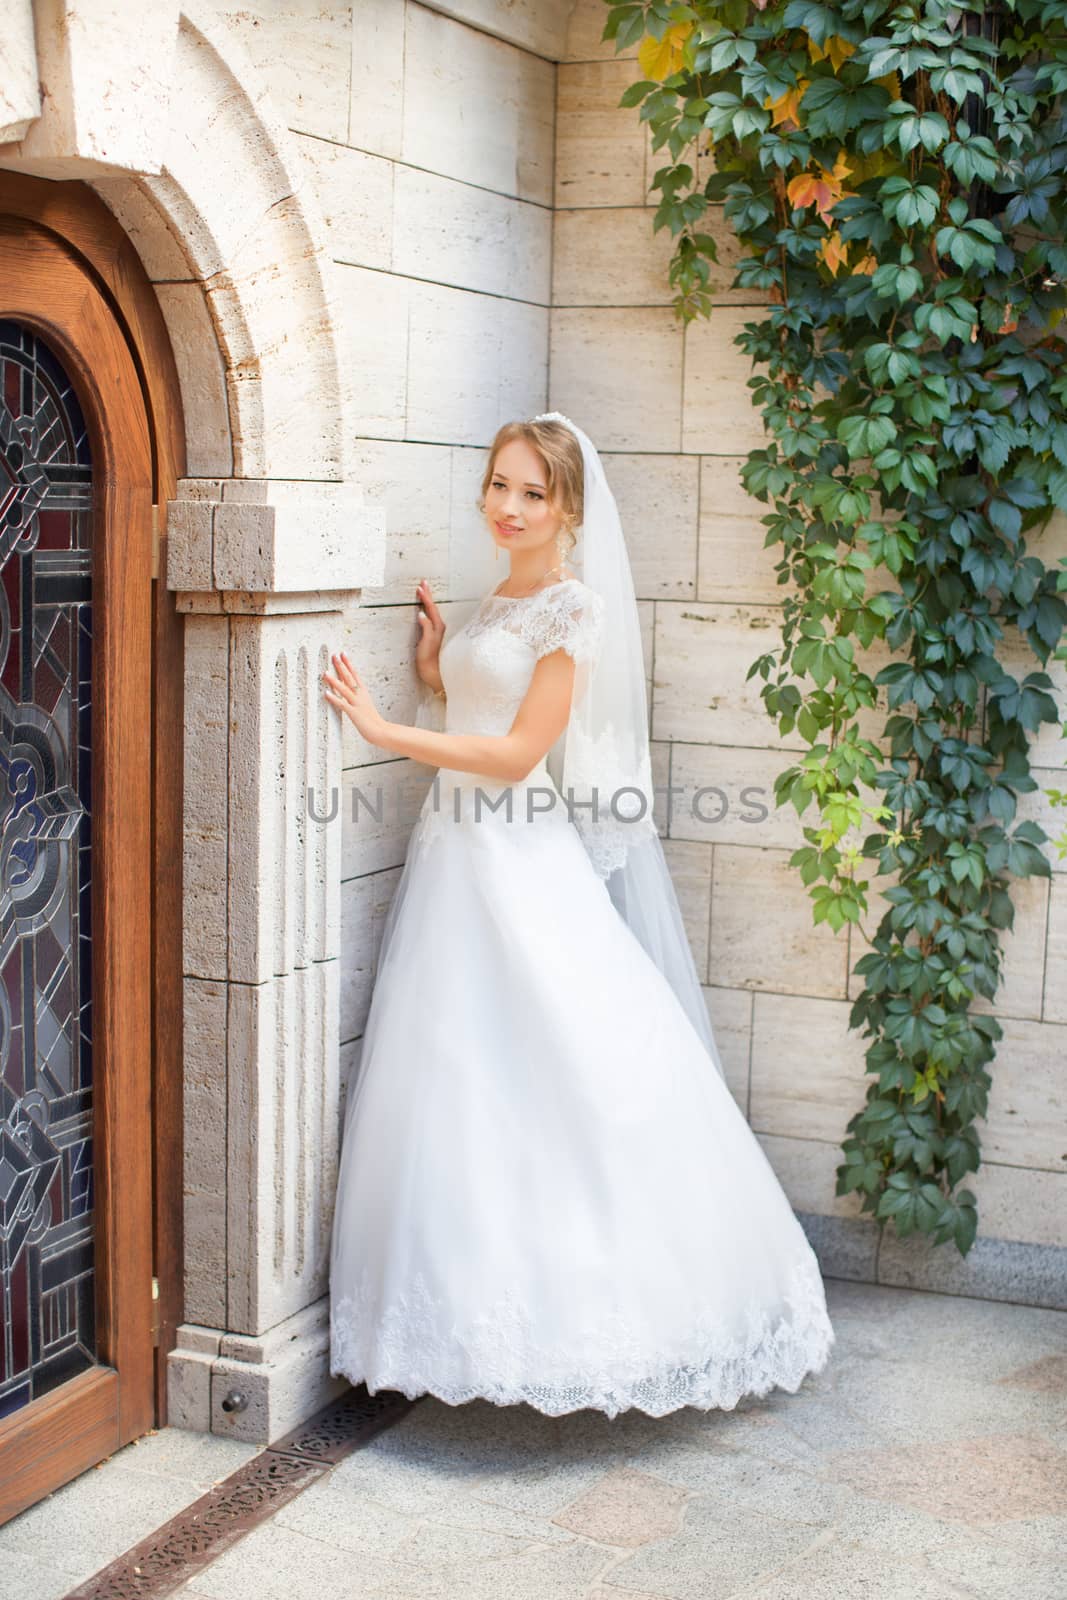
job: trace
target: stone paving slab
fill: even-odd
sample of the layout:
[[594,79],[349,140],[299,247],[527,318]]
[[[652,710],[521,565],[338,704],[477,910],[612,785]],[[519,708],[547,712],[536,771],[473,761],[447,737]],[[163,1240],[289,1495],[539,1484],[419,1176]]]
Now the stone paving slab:
[[[482,1400],[454,1408],[430,1396],[284,1506],[176,1593],[185,1600],[708,1600],[1067,1600],[1067,1313],[828,1278],[827,1297],[838,1338],[827,1367],[797,1391],[744,1400],[733,1412],[684,1410],[656,1419],[632,1410],[612,1419],[590,1409],[550,1419],[528,1407],[499,1407]],[[124,1451],[0,1530],[0,1600],[58,1600],[103,1546],[98,1518],[144,1533],[155,1506],[161,1522],[255,1450],[169,1428]],[[119,1552],[108,1526],[106,1560]]]

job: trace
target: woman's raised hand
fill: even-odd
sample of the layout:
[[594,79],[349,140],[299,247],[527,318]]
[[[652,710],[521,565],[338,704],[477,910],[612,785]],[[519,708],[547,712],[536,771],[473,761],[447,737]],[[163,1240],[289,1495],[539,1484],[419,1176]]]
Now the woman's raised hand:
[[420,608],[418,614],[419,637],[416,644],[415,655],[416,670],[420,679],[435,691],[443,687],[438,662],[439,654],[446,627],[430,591],[428,583],[423,579],[417,587],[416,593]]
[[358,671],[354,668],[345,652],[331,654],[335,674],[323,673],[321,678],[329,687],[323,691],[327,701],[351,720],[359,733],[371,743],[380,743],[380,735],[387,725]]

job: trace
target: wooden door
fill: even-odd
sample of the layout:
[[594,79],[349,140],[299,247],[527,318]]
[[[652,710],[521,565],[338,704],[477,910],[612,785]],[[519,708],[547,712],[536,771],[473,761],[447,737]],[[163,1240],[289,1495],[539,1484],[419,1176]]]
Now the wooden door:
[[4,210],[0,193],[0,945],[0,1289],[3,1295],[3,1344],[0,1353],[0,1521],[148,1429],[157,1419],[153,1227],[153,432],[135,345],[94,269],[48,226]]

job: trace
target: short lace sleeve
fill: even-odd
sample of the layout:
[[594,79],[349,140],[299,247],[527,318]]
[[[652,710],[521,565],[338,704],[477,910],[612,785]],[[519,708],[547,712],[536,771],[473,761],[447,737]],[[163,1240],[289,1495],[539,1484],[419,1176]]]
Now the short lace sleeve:
[[545,597],[526,612],[522,619],[524,636],[534,649],[538,658],[563,648],[578,662],[593,662],[598,657],[602,642],[604,604],[601,595],[575,579],[545,591]]

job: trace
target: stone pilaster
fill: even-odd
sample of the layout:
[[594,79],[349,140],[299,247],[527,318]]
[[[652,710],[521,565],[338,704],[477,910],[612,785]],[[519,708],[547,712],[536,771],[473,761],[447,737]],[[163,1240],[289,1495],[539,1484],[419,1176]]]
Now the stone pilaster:
[[168,508],[167,581],[186,617],[185,818],[185,1128],[186,1323],[168,1360],[172,1421],[265,1441],[343,1387],[328,1376],[328,1257],[339,1146],[338,1050],[341,817],[323,823],[310,815],[341,782],[341,726],[322,692],[321,675],[340,642],[340,610],[353,589],[383,581],[384,517],[349,484],[314,482],[184,480]]

